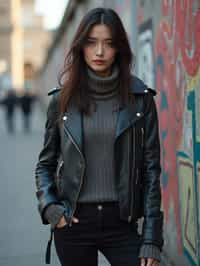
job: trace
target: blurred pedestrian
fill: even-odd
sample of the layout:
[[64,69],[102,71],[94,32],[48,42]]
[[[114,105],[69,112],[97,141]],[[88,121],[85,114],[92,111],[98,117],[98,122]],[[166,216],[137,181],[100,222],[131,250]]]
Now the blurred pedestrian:
[[3,106],[5,110],[5,121],[7,128],[8,132],[12,134],[15,130],[14,121],[14,115],[17,103],[17,97],[15,91],[12,89],[11,89],[7,91],[4,97],[1,101],[1,103]]
[[19,101],[19,105],[20,105],[23,117],[24,126],[24,130],[26,133],[30,132],[31,126],[32,106],[33,108],[34,97],[31,92],[27,91],[26,90],[20,98]]
[[[111,9],[97,8],[88,12],[81,21],[73,40],[65,61],[66,63],[60,78],[60,87],[51,91],[48,95],[53,95],[48,108],[44,140],[44,145],[40,153],[36,169],[37,196],[39,203],[39,210],[44,224],[51,223],[51,237],[48,244],[45,262],[49,263],[51,242],[54,235],[56,251],[62,266],[97,266],[97,251],[101,250],[112,266],[155,266],[159,264],[163,241],[163,214],[160,209],[161,205],[160,174],[160,148],[157,113],[154,98],[156,92],[146,86],[139,78],[131,74],[132,54],[125,29],[117,13]],[[142,233],[138,232],[138,221],[140,217],[144,218]]]

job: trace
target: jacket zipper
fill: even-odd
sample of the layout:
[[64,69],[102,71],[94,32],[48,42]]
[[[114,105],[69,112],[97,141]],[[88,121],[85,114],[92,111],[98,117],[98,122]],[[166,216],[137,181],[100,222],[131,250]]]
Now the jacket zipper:
[[[128,149],[127,147],[128,151],[128,160],[130,175],[130,192],[129,192],[131,196],[131,174],[132,176],[131,167],[130,152],[130,145],[131,147],[130,143],[131,145],[130,140],[130,132],[128,135]],[[128,221],[129,223],[130,216],[128,216]]]
[[[130,215],[128,217],[128,222],[130,223],[132,219],[133,213],[132,214],[133,209],[134,193],[134,185],[132,181],[135,167],[135,161],[133,158],[133,164],[131,172],[131,193],[132,191],[131,195],[130,208]],[[133,127],[133,139],[132,137],[133,143],[133,157],[134,159],[135,151],[135,127]]]
[[142,136],[141,145],[143,148],[144,142],[144,128],[141,128],[141,132]]
[[66,128],[64,124],[64,128],[71,141],[75,146],[76,148],[79,152],[82,158],[82,160],[84,163],[84,167],[82,168],[81,179],[81,180],[78,193],[77,194],[77,195],[74,207],[72,210],[72,212],[69,218],[70,218],[69,226],[72,226],[72,218],[75,212],[76,208],[76,204],[78,197],[80,193],[81,187],[83,183],[83,177],[85,169],[85,162],[84,162],[85,160],[83,156],[81,151],[76,143],[73,139],[73,138],[69,132]]
[[59,175],[60,170],[64,162],[62,159],[61,162],[60,162],[58,167],[57,170],[56,176],[58,177]]
[[58,167],[57,170],[56,175],[58,182],[58,187],[60,190],[60,194],[61,192],[61,183],[60,170],[62,167],[64,163],[64,162],[62,159],[61,162],[60,162]]

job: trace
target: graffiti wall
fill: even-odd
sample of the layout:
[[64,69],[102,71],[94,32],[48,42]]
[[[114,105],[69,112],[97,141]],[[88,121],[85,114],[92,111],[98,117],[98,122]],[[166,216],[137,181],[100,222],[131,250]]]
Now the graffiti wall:
[[139,76],[151,87],[155,88],[158,94],[156,100],[159,113],[160,123],[160,133],[162,148],[161,156],[162,158],[162,174],[161,178],[163,199],[163,207],[165,215],[165,254],[169,259],[173,265],[200,265],[199,247],[200,215],[200,114],[200,0],[174,0],[144,1],[137,1],[137,27],[138,31],[137,42],[137,71]]

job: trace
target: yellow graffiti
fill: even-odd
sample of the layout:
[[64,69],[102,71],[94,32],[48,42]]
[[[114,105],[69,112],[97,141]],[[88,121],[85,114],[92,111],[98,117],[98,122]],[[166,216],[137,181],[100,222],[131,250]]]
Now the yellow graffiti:
[[187,91],[189,91],[193,90],[198,87],[198,86],[200,82],[200,67],[197,74],[195,77],[187,77]]
[[197,233],[197,228],[195,216],[196,216],[195,209],[195,193],[193,184],[194,182],[194,176],[193,171],[194,169],[193,162],[179,157],[178,160],[179,168],[178,166],[179,176],[179,180],[180,198],[181,206],[180,204],[181,212],[182,233],[183,243],[184,247],[188,250],[194,261],[197,263],[197,258],[196,254],[197,250],[197,243],[196,239]]

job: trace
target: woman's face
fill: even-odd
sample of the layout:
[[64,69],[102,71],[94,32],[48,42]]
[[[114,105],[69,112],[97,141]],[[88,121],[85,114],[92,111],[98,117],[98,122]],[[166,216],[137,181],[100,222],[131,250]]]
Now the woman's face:
[[94,26],[93,26],[87,37],[86,42],[83,48],[83,52],[84,58],[87,64],[97,75],[102,76],[106,76],[110,75],[111,69],[111,67],[115,59],[116,52],[116,48],[113,46],[113,42],[111,34],[109,27],[104,24],[98,24]]

